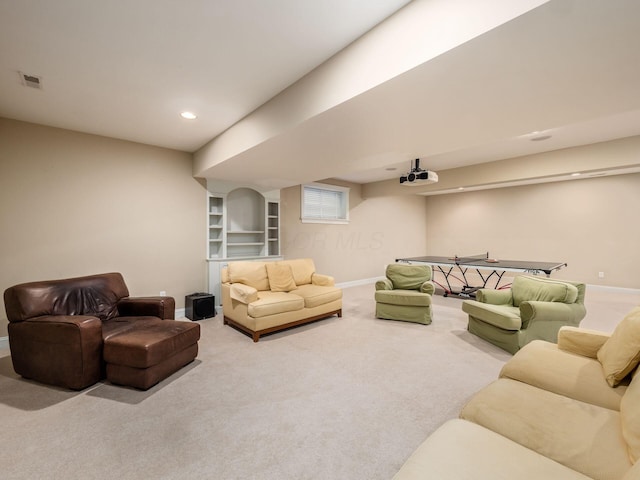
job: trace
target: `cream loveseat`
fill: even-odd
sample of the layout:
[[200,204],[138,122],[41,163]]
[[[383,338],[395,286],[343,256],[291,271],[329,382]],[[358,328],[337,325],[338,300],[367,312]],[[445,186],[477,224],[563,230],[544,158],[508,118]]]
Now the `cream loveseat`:
[[529,343],[505,364],[498,379],[473,396],[461,412],[459,419],[450,420],[433,433],[412,455],[393,480],[438,479],[569,479],[640,480],[640,374],[635,373],[640,353],[640,306],[619,323],[612,335],[573,327],[561,327],[557,344],[539,340]]
[[334,315],[342,316],[342,290],[335,286],[333,277],[316,273],[313,259],[295,259],[280,261],[246,261],[230,262],[227,268],[222,270],[222,299],[224,324],[229,324],[252,335],[254,342],[258,342],[261,335],[317,320]]

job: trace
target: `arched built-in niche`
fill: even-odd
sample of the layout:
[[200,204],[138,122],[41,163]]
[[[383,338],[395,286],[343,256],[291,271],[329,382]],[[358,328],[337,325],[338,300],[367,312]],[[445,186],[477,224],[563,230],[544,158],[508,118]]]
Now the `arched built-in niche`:
[[253,189],[247,188],[238,188],[229,192],[227,196],[227,229],[233,231],[247,231],[264,230],[265,199],[263,195]]
[[229,257],[236,257],[259,256],[265,255],[265,198],[261,193],[249,188],[238,188],[231,191],[227,194],[227,253]]

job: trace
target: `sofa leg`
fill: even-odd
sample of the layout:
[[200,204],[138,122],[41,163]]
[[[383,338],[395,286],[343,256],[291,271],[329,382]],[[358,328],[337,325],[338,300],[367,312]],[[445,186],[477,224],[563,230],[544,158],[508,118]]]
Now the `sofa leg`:
[[342,316],[342,309],[340,309],[337,313],[338,317],[341,318]]
[[253,332],[252,334],[253,342],[255,343],[259,341],[260,334],[257,332]]

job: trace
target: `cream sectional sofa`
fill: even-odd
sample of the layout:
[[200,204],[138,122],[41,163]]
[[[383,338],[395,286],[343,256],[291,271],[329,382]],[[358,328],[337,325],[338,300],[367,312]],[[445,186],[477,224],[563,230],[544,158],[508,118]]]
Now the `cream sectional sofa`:
[[222,282],[221,287],[224,322],[252,335],[254,342],[258,342],[261,335],[284,329],[334,315],[342,316],[342,290],[336,286],[333,277],[316,273],[313,260],[308,258],[279,261],[244,261],[230,262],[227,268],[222,270]]
[[573,327],[561,327],[557,344],[538,339],[526,345],[505,364],[498,379],[476,394],[464,407],[458,419],[450,420],[433,433],[412,455],[393,480],[438,479],[571,479],[640,480],[640,374],[636,373],[640,350],[640,306],[624,318],[611,335]]

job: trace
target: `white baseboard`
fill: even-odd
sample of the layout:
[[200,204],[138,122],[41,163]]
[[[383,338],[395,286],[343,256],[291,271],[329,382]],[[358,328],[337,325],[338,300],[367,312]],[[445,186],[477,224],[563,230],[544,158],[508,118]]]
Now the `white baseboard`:
[[597,285],[587,284],[587,290],[595,290],[605,292],[616,293],[637,295],[640,294],[640,289],[628,288],[622,287],[618,287],[603,285]]
[[376,281],[381,280],[385,278],[384,276],[379,276],[381,277],[376,277],[345,282],[337,283],[336,286],[342,288],[347,288],[362,285],[375,283]]
[[184,318],[186,314],[186,309],[184,308],[180,308],[182,309],[176,309],[175,312],[175,319],[179,319]]

